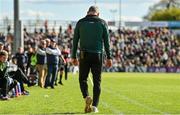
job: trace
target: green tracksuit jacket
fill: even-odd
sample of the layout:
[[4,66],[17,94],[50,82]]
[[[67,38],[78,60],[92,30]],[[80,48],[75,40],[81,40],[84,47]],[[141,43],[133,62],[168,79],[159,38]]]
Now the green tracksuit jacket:
[[74,31],[73,45],[72,52],[72,58],[76,58],[76,54],[78,46],[78,42],[80,41],[80,50],[83,51],[94,53],[103,53],[103,46],[105,49],[108,60],[109,59],[111,58],[110,49],[110,44],[109,33],[107,25],[105,21],[101,19],[97,16],[91,15],[87,15],[87,16],[81,19],[77,22],[76,27]]

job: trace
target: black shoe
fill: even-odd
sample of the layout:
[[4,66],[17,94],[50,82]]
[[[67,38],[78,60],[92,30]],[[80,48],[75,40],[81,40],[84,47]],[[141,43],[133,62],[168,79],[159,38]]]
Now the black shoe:
[[65,80],[67,80],[67,77],[65,77]]
[[11,99],[7,96],[2,96],[1,99],[4,100],[8,100]]
[[63,85],[63,83],[61,82],[57,82],[61,85]]
[[59,84],[56,83],[53,85],[57,86]]
[[17,81],[15,80],[14,79],[13,83],[11,83],[9,87],[9,91],[11,91],[14,87],[15,89],[16,84],[17,86]]
[[36,83],[28,83],[28,87],[34,86]]
[[51,86],[52,89],[54,89],[54,86]]

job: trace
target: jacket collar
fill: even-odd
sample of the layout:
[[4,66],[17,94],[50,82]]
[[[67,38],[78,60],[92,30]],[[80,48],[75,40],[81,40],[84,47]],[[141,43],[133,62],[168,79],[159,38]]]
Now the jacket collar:
[[99,17],[96,15],[86,15],[86,17],[90,17],[97,18]]

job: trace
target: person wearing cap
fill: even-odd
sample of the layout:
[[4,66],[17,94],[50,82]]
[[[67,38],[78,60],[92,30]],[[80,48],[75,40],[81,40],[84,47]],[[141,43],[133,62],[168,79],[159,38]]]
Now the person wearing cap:
[[54,88],[54,86],[58,70],[59,58],[59,57],[61,54],[61,52],[58,47],[56,43],[56,39],[55,38],[51,38],[50,44],[51,45],[46,48],[47,64],[48,71],[47,72],[47,76],[45,82],[44,88],[47,88],[49,85],[53,90]]
[[[72,62],[75,66],[79,64],[79,71],[80,69],[79,75],[79,79],[80,87],[83,97],[85,100],[85,113],[94,112],[98,112],[99,96],[100,98],[101,89],[101,85],[100,87],[101,81],[102,64],[103,58],[103,51],[105,47],[105,49],[107,57],[106,64],[107,68],[112,66],[112,62],[110,50],[110,41],[108,28],[106,23],[103,19],[99,18],[99,11],[98,7],[94,6],[91,6],[88,11],[86,16],[78,21],[75,28],[74,33],[73,43],[72,52],[71,59],[72,57]],[[93,76],[93,82],[94,86],[93,87],[93,99],[89,96],[87,80],[90,69]],[[79,63],[76,55],[78,46],[78,42],[80,42],[80,50]]]

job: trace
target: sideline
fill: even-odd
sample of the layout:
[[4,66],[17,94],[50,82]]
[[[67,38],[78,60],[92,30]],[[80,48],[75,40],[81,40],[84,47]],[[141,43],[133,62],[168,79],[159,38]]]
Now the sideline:
[[[102,103],[103,107],[108,109],[113,112],[113,114],[123,115],[123,113],[119,111],[119,110],[105,102],[103,99],[100,103]],[[88,78],[89,77],[92,87],[93,87],[94,84],[93,83],[92,78],[89,74]]]
[[156,109],[152,107],[150,107],[145,104],[143,104],[139,102],[136,100],[130,98],[126,96],[119,93],[118,94],[118,95],[112,91],[112,90],[108,88],[104,88],[103,90],[108,93],[110,93],[117,97],[126,101],[131,104],[141,107],[153,112],[158,112],[159,114],[163,114],[168,115],[168,113],[166,112],[164,112],[160,110]]

